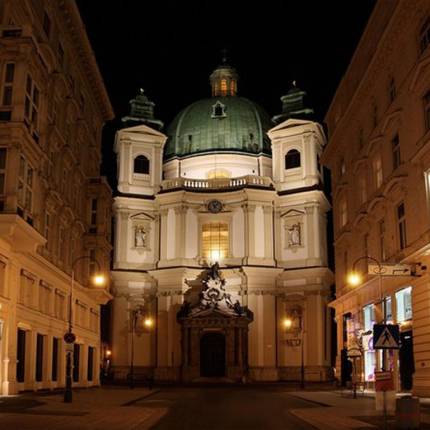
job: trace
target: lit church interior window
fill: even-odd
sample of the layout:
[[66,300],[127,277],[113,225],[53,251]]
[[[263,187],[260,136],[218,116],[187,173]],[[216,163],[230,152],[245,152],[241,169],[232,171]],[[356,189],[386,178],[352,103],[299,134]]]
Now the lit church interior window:
[[226,96],[227,94],[227,81],[224,79],[222,79],[221,82],[221,94],[222,96]]
[[219,261],[228,256],[229,250],[229,232],[227,223],[217,222],[203,224],[202,231],[202,256],[211,261]]
[[149,174],[149,159],[143,155],[138,155],[134,160],[134,173],[145,174]]
[[301,159],[299,150],[293,149],[289,151],[288,151],[285,157],[285,169],[289,169],[293,168],[300,167],[301,163]]

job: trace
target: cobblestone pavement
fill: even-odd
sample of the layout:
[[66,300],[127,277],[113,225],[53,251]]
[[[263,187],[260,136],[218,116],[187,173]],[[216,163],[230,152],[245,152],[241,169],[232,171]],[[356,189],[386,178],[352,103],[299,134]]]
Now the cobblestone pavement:
[[144,408],[164,408],[168,411],[154,426],[151,430],[186,430],[190,429],[209,430],[238,430],[242,429],[251,430],[283,430],[288,429],[303,430],[314,429],[314,427],[299,419],[289,412],[290,409],[305,408],[315,408],[313,403],[291,396],[282,389],[275,387],[260,386],[234,387],[222,386],[224,387],[193,387],[164,389],[153,395],[135,403]]
[[130,429],[148,429],[168,411],[164,408],[143,408],[139,406],[134,406],[133,402],[154,393],[145,389],[107,388],[98,388],[83,390],[75,390],[73,394],[73,402],[69,404],[64,404],[62,394],[36,395],[27,395],[15,397],[0,397],[0,429],[7,428],[21,430],[54,430],[58,429],[65,430],[77,429],[81,430]]
[[[332,390],[321,391],[310,387],[303,391],[296,391],[286,385],[274,385],[165,387],[153,390],[139,388],[109,387],[74,390],[72,404],[64,404],[62,393],[40,393],[6,397],[0,397],[0,429],[35,430],[96,430],[100,429],[125,430],[216,430],[265,430],[290,429],[301,430],[320,429],[324,430],[373,429],[383,428],[380,413],[376,412],[374,398],[363,396],[353,399]],[[424,401],[421,410],[422,429],[430,428],[430,398],[428,406]],[[395,429],[395,417],[389,417],[388,428]]]

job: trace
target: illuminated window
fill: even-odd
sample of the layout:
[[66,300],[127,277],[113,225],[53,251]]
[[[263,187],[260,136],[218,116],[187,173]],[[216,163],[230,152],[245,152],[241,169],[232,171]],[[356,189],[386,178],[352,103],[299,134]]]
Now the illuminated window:
[[221,82],[221,94],[222,96],[226,96],[227,94],[227,81],[226,79],[222,79]]
[[150,164],[149,159],[143,155],[138,155],[134,160],[134,173],[143,174],[149,174],[149,170]]
[[400,323],[412,319],[412,296],[411,298],[412,287],[407,287],[396,292],[395,296],[396,298],[397,318],[397,322]]
[[219,261],[228,256],[229,252],[229,232],[227,223],[215,222],[203,224],[202,231],[202,256],[211,261]]
[[289,150],[285,156],[285,169],[290,169],[294,168],[302,166],[301,165],[301,159],[300,152],[295,149],[291,149],[293,150]]
[[231,177],[231,173],[229,171],[225,170],[216,169],[209,172],[208,173],[208,179],[225,178],[229,178]]
[[235,81],[231,81],[230,84],[230,95],[232,95],[232,96],[236,94],[237,90],[236,86],[236,82]]
[[422,27],[420,33],[419,41],[420,43],[420,47],[421,53],[425,51],[427,47],[430,43],[430,18],[428,18]]

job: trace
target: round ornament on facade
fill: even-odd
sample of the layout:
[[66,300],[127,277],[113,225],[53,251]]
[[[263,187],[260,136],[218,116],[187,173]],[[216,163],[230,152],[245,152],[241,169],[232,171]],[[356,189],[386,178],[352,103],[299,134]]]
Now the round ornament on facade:
[[209,212],[214,213],[220,213],[223,207],[222,203],[218,200],[214,199],[214,200],[209,201],[208,205],[207,205]]

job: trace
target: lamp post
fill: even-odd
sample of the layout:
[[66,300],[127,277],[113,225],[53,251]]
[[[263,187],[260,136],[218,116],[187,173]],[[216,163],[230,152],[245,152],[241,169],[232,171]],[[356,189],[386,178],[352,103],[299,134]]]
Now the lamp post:
[[285,318],[283,323],[287,333],[290,332],[300,332],[300,338],[287,339],[287,345],[295,347],[300,346],[301,348],[301,354],[300,377],[300,388],[303,389],[305,388],[305,377],[304,354],[304,322],[303,307],[292,309],[290,314]]
[[72,332],[72,318],[73,296],[73,292],[75,277],[75,266],[80,260],[89,259],[97,265],[97,273],[92,276],[93,283],[97,286],[102,286],[105,282],[105,278],[100,272],[100,265],[98,261],[88,256],[82,256],[75,259],[72,263],[71,284],[69,298],[68,330],[64,336],[64,340],[68,345],[66,360],[66,382],[64,394],[64,403],[72,403],[72,347],[76,339],[76,335]]
[[[144,316],[144,308],[141,304],[135,308],[130,310],[131,322],[131,347],[130,362],[129,383],[130,389],[134,389],[134,337],[136,329],[137,322],[139,315]],[[144,328],[150,329],[153,324],[153,320],[149,316],[145,317],[143,322]]]

